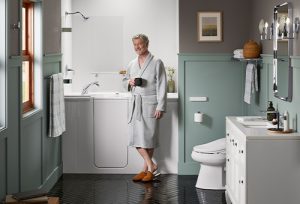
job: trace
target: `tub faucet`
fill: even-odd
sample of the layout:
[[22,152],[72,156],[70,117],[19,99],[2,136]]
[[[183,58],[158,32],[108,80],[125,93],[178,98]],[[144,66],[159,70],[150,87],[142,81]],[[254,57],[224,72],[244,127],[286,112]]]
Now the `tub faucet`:
[[81,95],[87,94],[88,92],[89,87],[91,87],[93,85],[99,86],[99,82],[97,81],[93,81],[95,82],[92,82],[85,86],[82,91]]

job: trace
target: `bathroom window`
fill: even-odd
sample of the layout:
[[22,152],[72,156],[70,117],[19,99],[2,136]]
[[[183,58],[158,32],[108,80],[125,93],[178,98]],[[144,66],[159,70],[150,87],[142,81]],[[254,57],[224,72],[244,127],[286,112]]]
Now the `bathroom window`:
[[22,70],[22,96],[23,108],[23,112],[27,112],[33,109],[34,107],[34,72],[33,74],[34,69],[33,64],[34,66],[33,45],[33,12],[34,6],[32,2],[28,1],[23,1],[22,14]]

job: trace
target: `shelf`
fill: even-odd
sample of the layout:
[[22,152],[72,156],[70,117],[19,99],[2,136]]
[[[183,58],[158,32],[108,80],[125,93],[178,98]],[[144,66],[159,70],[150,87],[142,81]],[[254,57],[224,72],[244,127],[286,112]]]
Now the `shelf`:
[[245,62],[253,61],[257,61],[255,62],[262,60],[262,58],[232,58],[233,60],[240,61],[247,61]]

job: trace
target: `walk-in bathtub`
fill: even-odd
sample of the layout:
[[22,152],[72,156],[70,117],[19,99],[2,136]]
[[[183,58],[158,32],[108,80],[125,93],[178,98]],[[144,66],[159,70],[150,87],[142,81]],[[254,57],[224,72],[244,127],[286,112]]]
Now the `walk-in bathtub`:
[[[65,96],[66,108],[66,131],[63,136],[63,173],[136,173],[140,171],[143,165],[143,161],[135,149],[128,146],[127,103],[132,94],[125,92],[95,92],[84,95],[77,93],[72,93]],[[168,93],[167,112],[161,120],[159,130],[159,137],[160,147],[155,150],[154,158],[160,167],[162,173],[178,173],[178,130],[178,95],[175,93]]]

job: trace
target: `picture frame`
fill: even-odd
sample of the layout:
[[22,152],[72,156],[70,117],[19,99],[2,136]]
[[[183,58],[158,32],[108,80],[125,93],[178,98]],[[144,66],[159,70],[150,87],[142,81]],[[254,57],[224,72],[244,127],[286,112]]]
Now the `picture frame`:
[[221,42],[223,41],[222,34],[223,36],[222,25],[222,12],[220,11],[201,11],[197,12],[197,18],[198,38],[198,42]]

